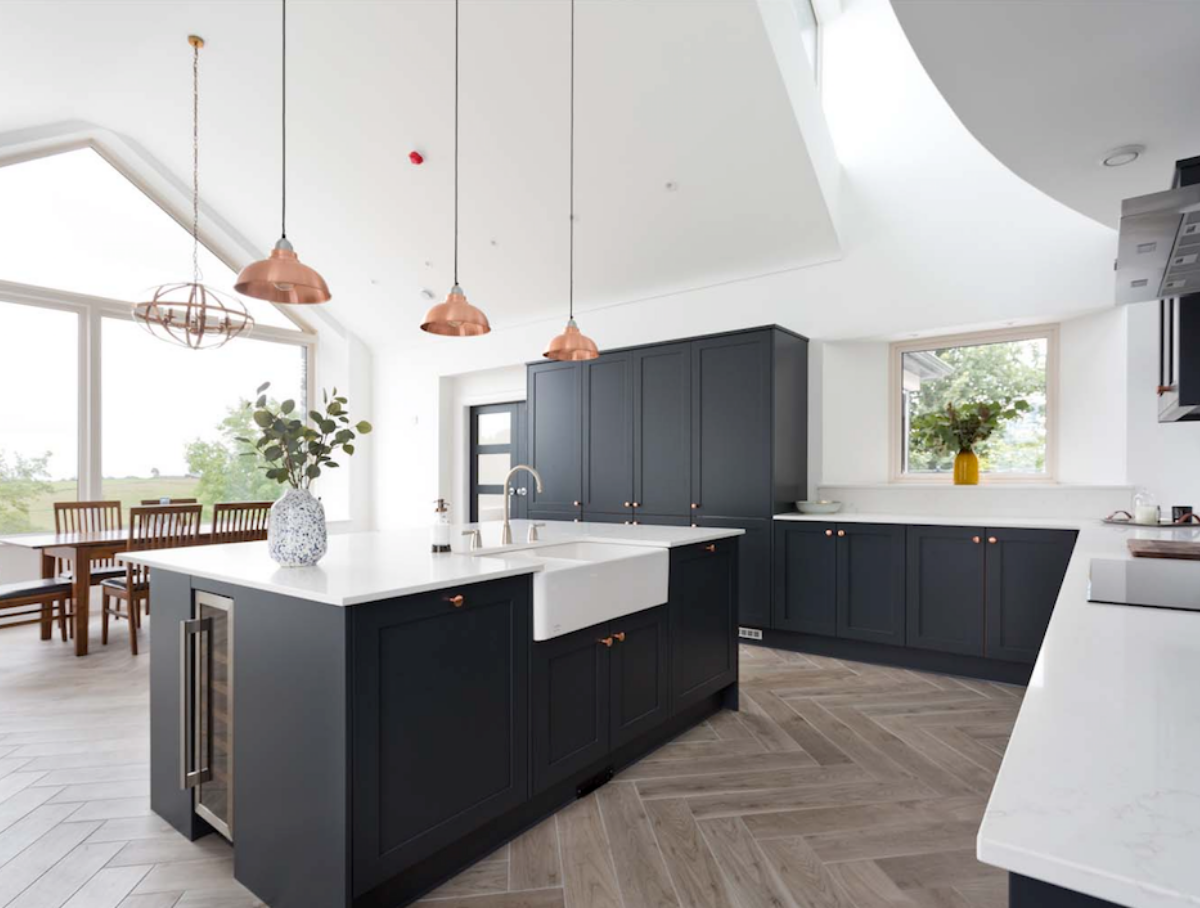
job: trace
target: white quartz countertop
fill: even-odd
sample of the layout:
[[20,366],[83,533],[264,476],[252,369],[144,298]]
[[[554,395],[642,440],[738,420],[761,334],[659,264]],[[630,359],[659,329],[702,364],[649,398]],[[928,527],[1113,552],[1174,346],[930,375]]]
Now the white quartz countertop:
[[[1132,908],[1200,905],[1200,613],[1088,603],[1089,563],[1094,558],[1127,559],[1129,538],[1200,540],[1200,529],[1172,530],[1105,525],[1099,519],[979,517],[846,513],[824,515],[778,514],[777,520],[1077,529],[1080,534],[978,835],[977,855],[985,863]],[[1195,573],[1195,588],[1200,590],[1200,562],[1171,562],[1168,569]]]
[[[526,559],[506,558],[504,553],[542,546],[582,541],[669,548],[744,534],[741,529],[560,522],[548,522],[539,531],[542,540],[532,544],[525,542],[530,521],[512,520],[514,546],[500,546],[500,523],[471,524],[452,527],[452,553],[434,554],[430,552],[430,529],[424,528],[330,535],[327,555],[314,567],[282,568],[269,558],[266,541],[202,546],[118,555],[120,559],[193,576],[338,606],[346,606],[536,572],[543,567]],[[463,530],[479,526],[483,544],[478,553],[469,555]]]

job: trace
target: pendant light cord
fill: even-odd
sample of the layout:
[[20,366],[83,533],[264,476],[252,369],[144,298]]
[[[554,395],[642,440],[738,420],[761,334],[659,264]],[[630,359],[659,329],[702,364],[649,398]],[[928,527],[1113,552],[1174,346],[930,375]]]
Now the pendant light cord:
[[573,321],[574,259],[574,227],[575,223],[574,206],[574,166],[575,114],[575,0],[571,0],[570,17],[570,130],[569,147],[570,151],[569,182],[570,186],[569,211],[569,319]]
[[192,224],[193,246],[192,260],[193,268],[193,283],[199,284],[201,280],[198,253],[199,185],[198,170],[198,109],[199,91],[198,87],[199,71],[199,42],[194,42],[193,47],[193,217]]
[[453,282],[454,286],[458,286],[458,251],[459,229],[459,0],[455,0],[455,52],[454,63],[455,67],[454,76],[454,241]]
[[287,179],[287,69],[286,65],[287,47],[287,0],[282,0],[281,53],[281,125],[282,164],[281,197],[281,236],[286,239],[286,201]]

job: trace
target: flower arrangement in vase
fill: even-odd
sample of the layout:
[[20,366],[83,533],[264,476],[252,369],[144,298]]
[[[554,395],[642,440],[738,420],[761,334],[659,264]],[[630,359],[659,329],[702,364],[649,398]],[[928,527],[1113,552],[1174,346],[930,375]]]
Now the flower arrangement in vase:
[[976,447],[984,443],[1007,422],[1018,418],[1032,408],[1024,399],[1004,399],[997,401],[977,401],[957,405],[948,403],[944,410],[925,413],[911,419],[910,430],[916,443],[924,447],[938,452],[955,455],[953,476],[955,485],[976,485],[979,481],[979,461]]
[[274,410],[264,394],[271,385],[267,381],[256,389],[257,401],[246,405],[259,432],[255,439],[239,437],[239,441],[254,447],[245,456],[260,457],[265,463],[265,477],[291,487],[272,505],[268,525],[268,548],[271,558],[283,566],[291,567],[315,565],[327,551],[327,529],[323,504],[310,491],[311,483],[319,478],[323,471],[340,467],[332,456],[339,451],[347,456],[354,455],[356,438],[371,432],[373,427],[366,419],[351,424],[347,397],[339,396],[336,388],[323,392],[324,412],[314,409],[309,411],[306,418],[296,415],[295,400],[285,400]]

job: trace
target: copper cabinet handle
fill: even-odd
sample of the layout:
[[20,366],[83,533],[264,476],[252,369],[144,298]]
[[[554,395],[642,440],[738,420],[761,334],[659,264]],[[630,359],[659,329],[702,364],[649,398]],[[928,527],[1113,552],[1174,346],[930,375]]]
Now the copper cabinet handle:
[[839,538],[841,537],[845,537],[846,533],[845,529],[840,529],[836,531]]
[[997,537],[993,536],[989,536],[988,539],[988,543],[991,544],[996,544],[998,541]]
[[704,550],[710,553],[715,553],[716,549],[716,545],[714,543],[710,543],[703,546]]
[[617,632],[613,634],[613,636],[617,642],[624,642],[626,638],[626,632]]
[[832,537],[834,533],[835,532],[831,529],[826,529],[824,532],[827,537]]
[[598,638],[597,642],[609,648],[613,647],[613,636],[608,636],[610,637]]
[[456,608],[461,607],[464,603],[464,596],[460,594],[448,597],[444,597],[444,601],[448,602]]
[[972,537],[972,542],[978,545],[981,541],[981,537],[977,535],[976,535]]

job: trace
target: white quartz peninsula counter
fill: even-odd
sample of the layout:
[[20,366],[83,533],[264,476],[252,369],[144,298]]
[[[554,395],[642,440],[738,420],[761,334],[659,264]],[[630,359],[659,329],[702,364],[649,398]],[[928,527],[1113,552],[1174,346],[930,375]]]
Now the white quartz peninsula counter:
[[[468,524],[452,528],[453,553],[431,554],[428,528],[349,533],[330,536],[328,553],[316,567],[283,568],[269,559],[266,542],[250,542],[142,552],[118,557],[155,568],[337,606],[351,605],[542,571],[541,566],[527,559],[505,557],[505,553],[571,542],[601,542],[609,544],[671,548],[741,535],[741,529],[561,522],[548,522],[539,528],[540,542],[525,543],[530,521],[514,520],[512,526],[514,545],[500,546],[501,523]],[[481,530],[482,548],[472,555],[461,531],[474,528]]]
[[[1200,530],[1170,530],[1106,525],[1094,518],[934,517],[923,515],[840,513],[828,516],[778,515],[776,519],[826,522],[1076,529],[1079,535],[976,841],[979,860],[1015,874],[1130,908],[1200,905],[1200,613],[1089,603],[1089,569],[1092,558],[1127,559],[1129,538],[1200,540]],[[1193,571],[1200,590],[1200,563],[1171,563],[1167,567]],[[1044,900],[1012,904],[1060,904]]]

